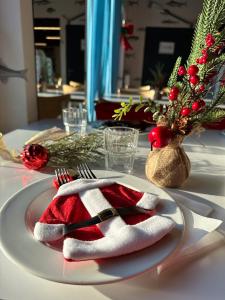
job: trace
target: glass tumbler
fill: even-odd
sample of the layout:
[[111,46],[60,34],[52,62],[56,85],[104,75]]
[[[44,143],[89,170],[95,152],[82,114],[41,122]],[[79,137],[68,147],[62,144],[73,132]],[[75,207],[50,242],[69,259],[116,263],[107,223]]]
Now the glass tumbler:
[[104,130],[104,138],[105,160],[105,165],[106,169],[110,170],[114,170],[127,173],[131,173],[132,172],[135,156],[137,150],[139,131],[133,128],[125,127],[109,127]]
[[63,121],[65,128],[66,132],[71,133],[76,132],[81,135],[85,135],[86,134],[87,126],[87,110],[83,108],[77,107],[67,107],[69,108],[64,108],[62,111]]

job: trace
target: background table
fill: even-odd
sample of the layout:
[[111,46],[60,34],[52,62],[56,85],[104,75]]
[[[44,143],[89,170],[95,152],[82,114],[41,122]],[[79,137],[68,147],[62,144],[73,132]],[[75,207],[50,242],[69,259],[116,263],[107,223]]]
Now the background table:
[[[209,300],[213,299],[218,300],[225,300],[225,246],[222,246],[209,254],[187,265],[180,270],[175,272],[169,272],[166,276],[153,280],[151,271],[148,271],[143,274],[128,280],[117,283],[95,286],[81,286],[62,284],[49,281],[39,278],[25,271],[7,259],[0,250],[0,299],[15,300],[21,299],[22,300],[50,299],[59,300],[64,299],[68,300],[73,299],[91,299],[104,300],[108,299],[123,300],[129,299],[152,300],[164,299],[171,300]],[[194,137],[190,137],[185,140],[184,145],[192,164],[192,170],[191,175],[184,187],[176,191],[181,194],[201,202],[211,204],[215,210],[211,217],[225,219],[225,137],[221,131],[208,131],[202,133],[200,138]],[[3,161],[0,161],[0,207],[4,204],[10,196],[28,184],[49,176],[48,174],[28,170],[21,165]],[[26,129],[19,129],[10,133],[5,136],[6,143],[12,148],[18,149],[22,147],[25,141],[35,133],[33,130],[38,128],[38,123]],[[139,145],[139,149],[135,163],[133,175],[144,178],[144,167],[146,158],[149,148],[146,135],[141,135]],[[99,165],[95,167],[99,169],[103,167]]]

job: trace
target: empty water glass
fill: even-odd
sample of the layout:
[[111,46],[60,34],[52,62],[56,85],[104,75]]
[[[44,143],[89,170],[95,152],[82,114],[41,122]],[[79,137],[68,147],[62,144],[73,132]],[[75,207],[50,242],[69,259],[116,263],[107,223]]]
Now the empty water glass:
[[62,109],[63,121],[65,128],[66,132],[71,133],[76,132],[80,134],[80,135],[84,135],[86,134],[87,124],[87,110],[83,108],[79,107],[70,107]]
[[104,135],[105,157],[105,163],[106,169],[119,171],[128,173],[132,172],[135,156],[137,149],[139,131],[133,128],[123,127],[109,127],[104,130]]

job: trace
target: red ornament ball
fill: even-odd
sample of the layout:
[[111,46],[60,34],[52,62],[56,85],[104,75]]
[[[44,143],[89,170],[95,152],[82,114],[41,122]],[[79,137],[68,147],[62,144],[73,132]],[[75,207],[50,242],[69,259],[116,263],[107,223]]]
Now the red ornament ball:
[[191,109],[187,107],[183,107],[185,108],[182,108],[181,113],[182,116],[186,116],[190,115],[191,111]]
[[161,148],[167,146],[171,140],[173,136],[171,129],[165,126],[157,126],[159,127],[155,127],[149,132],[148,137],[149,141],[152,145],[153,147],[157,148]]
[[187,71],[190,76],[196,75],[198,73],[199,69],[197,66],[198,65],[191,65],[188,69]]
[[23,151],[20,155],[23,163],[27,168],[36,170],[41,168],[45,166],[48,163],[49,157],[47,149],[42,146],[38,144],[31,144],[25,146]]
[[194,76],[190,76],[189,80],[191,84],[192,83],[193,85],[197,85],[199,83],[200,79],[198,75],[192,75]]
[[183,76],[186,75],[187,72],[184,66],[180,66],[178,70],[178,74],[179,76]]
[[192,106],[192,110],[195,111],[199,111],[201,109],[201,105],[199,101],[194,101],[196,102],[193,102]]

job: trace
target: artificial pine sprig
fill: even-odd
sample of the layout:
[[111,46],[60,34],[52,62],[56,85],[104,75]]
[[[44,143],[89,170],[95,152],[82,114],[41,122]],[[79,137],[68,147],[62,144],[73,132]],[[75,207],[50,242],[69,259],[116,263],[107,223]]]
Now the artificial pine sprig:
[[178,72],[179,66],[180,68],[181,60],[183,58],[179,57],[178,57],[174,66],[173,70],[171,74],[167,85],[169,86],[167,87],[171,87],[175,85],[177,81]]
[[61,166],[67,167],[76,166],[80,162],[87,162],[96,161],[103,157],[101,149],[103,148],[103,138],[101,133],[89,133],[88,135],[82,136],[76,133],[74,133],[63,137],[57,140],[53,141],[45,141],[40,144],[48,150],[49,156],[49,160],[48,165],[56,167]]

